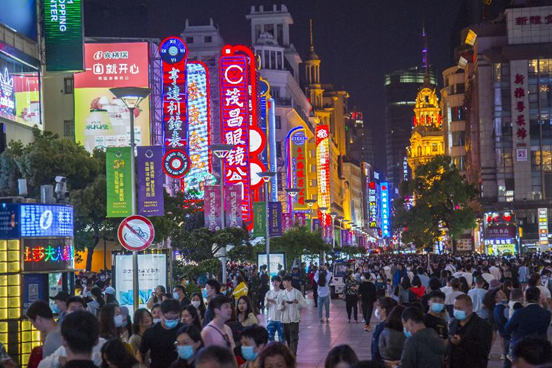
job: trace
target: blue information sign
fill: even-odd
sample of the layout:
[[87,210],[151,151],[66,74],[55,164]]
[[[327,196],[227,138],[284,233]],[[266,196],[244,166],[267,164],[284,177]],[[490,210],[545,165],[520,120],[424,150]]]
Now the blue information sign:
[[21,204],[21,210],[20,217],[21,237],[73,237],[74,233],[73,208],[69,206],[59,205],[29,204]]

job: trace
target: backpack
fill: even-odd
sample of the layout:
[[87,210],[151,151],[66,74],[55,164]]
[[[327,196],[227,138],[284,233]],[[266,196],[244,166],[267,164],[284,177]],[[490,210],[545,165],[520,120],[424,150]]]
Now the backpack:
[[325,270],[320,272],[319,271],[319,276],[318,285],[322,287],[324,287],[326,284],[326,276],[327,272]]

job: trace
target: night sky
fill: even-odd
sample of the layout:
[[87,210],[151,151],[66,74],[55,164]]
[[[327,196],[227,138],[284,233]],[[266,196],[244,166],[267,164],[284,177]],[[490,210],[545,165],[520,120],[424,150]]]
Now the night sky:
[[[85,24],[86,36],[154,37],[161,38],[171,35],[179,35],[184,28],[186,18],[193,25],[208,24],[210,16],[219,25],[221,34],[227,43],[250,45],[250,24],[244,17],[250,13],[251,6],[279,4],[286,4],[294,20],[290,30],[291,41],[304,59],[309,49],[309,19],[313,18],[315,49],[322,61],[321,74],[322,83],[330,83],[349,92],[351,97],[349,107],[358,106],[364,113],[364,118],[374,133],[376,145],[374,152],[384,154],[385,111],[384,100],[384,73],[422,64],[422,25],[425,20],[429,41],[429,60],[437,69],[440,85],[442,71],[451,65],[451,35],[460,7],[461,0],[288,0],[283,2],[238,0],[85,0]],[[384,157],[378,157],[377,162],[381,164]],[[459,43],[459,34],[453,39]]]

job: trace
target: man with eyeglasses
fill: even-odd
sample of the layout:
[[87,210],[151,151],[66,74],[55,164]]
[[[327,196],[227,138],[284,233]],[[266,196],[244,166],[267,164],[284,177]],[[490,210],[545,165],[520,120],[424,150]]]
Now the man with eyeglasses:
[[234,350],[235,346],[234,340],[231,328],[225,324],[225,323],[231,319],[233,311],[232,308],[232,300],[225,296],[220,295],[213,298],[209,303],[209,308],[214,312],[214,319],[204,327],[201,333],[205,346],[212,346],[214,345],[230,349],[232,351]]
[[174,299],[169,299],[161,302],[161,323],[157,323],[146,330],[142,338],[138,356],[142,363],[148,363],[144,359],[148,351],[150,351],[151,363],[149,368],[165,368],[170,366],[172,362],[176,360],[178,356],[173,342],[176,341],[178,329],[183,325],[180,322],[180,303]]

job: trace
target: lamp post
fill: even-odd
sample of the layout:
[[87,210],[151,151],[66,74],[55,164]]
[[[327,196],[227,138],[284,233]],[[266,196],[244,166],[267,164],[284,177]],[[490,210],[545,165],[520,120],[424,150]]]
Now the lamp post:
[[332,219],[332,225],[331,223],[332,233],[332,247],[335,248],[335,236],[334,221],[335,217],[336,219],[337,213],[335,212],[331,212],[330,215]]
[[[151,91],[149,88],[131,87],[124,87],[120,88],[111,88],[110,91],[119,99],[123,101],[130,113],[130,143],[131,153],[130,157],[131,181],[131,186],[132,200],[131,207],[132,215],[136,215],[136,195],[135,172],[135,142],[134,119],[134,110],[138,107],[140,103],[150,95]],[[138,252],[133,250],[133,306],[135,310],[139,308],[140,301],[139,300],[138,264]]]
[[343,216],[340,216],[338,217],[337,218],[339,222],[339,231],[340,229],[339,235],[342,248],[343,246],[341,232],[342,234],[342,225],[344,218]]
[[[321,225],[322,229],[322,234],[325,242],[325,226],[326,212],[328,209],[328,207],[319,207],[319,211],[323,212],[322,213]],[[325,255],[323,251],[320,258],[320,265],[324,264],[325,259]]]
[[285,190],[291,199],[290,213],[292,218],[292,222],[295,223],[294,214],[294,201],[296,197],[300,191],[300,189],[296,188],[286,188]]
[[[224,165],[223,163],[224,159],[233,148],[235,146],[228,144],[212,144],[208,147],[213,153],[220,161],[220,185],[221,207],[221,229],[225,229],[225,220],[224,179]],[[222,282],[225,286],[227,277],[226,273],[226,245],[224,248],[224,253],[221,258],[222,270]]]
[[314,205],[317,201],[313,199],[307,199],[309,200],[305,200],[306,204],[309,206],[310,210],[310,219],[311,223],[310,230],[313,231],[313,212],[313,207]]
[[269,225],[269,185],[270,179],[276,175],[276,172],[266,171],[268,172],[261,172],[257,174],[260,177],[265,181],[265,189],[266,211],[265,237],[267,264],[269,278],[270,276],[270,248]]

